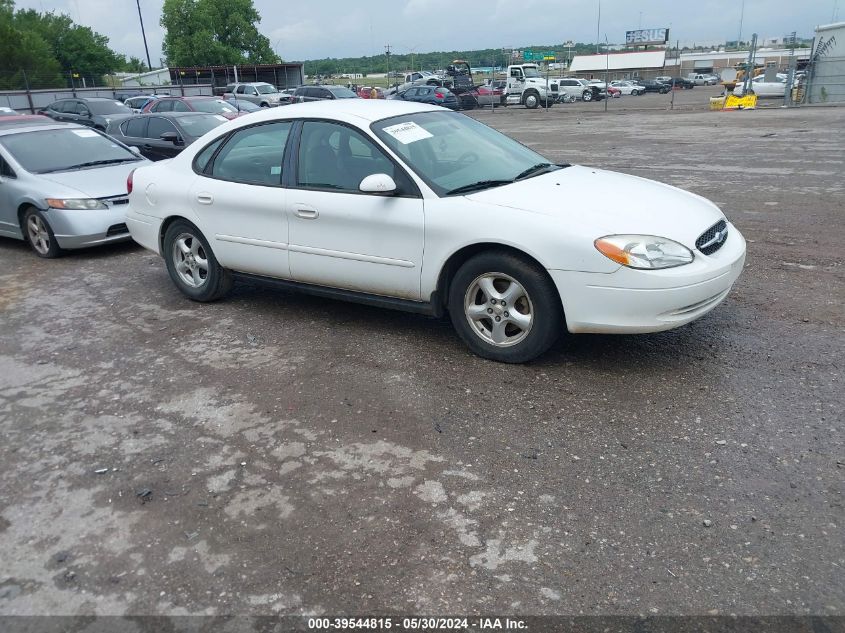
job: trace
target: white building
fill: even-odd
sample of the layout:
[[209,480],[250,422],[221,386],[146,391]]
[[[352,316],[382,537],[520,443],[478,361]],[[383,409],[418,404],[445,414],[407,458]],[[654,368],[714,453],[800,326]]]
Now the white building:
[[116,75],[120,80],[123,87],[138,87],[167,85],[171,83],[169,68],[166,67],[143,73],[137,74],[131,74],[127,75],[122,73]]

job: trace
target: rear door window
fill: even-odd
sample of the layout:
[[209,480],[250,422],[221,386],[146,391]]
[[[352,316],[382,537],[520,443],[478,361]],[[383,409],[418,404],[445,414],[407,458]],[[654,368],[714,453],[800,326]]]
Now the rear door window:
[[216,157],[211,168],[211,176],[222,179],[241,183],[280,187],[282,175],[282,162],[285,148],[292,124],[290,120],[254,126],[239,130],[231,135]]
[[145,136],[145,132],[147,120],[146,118],[138,117],[129,120],[121,125],[121,129],[125,137],[143,138]]

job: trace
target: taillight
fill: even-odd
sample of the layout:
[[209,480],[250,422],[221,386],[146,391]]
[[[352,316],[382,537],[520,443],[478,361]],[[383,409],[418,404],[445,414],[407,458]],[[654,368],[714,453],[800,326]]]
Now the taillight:
[[435,92],[435,97],[439,99],[443,99],[444,98],[444,94],[440,92]]
[[131,194],[133,190],[133,180],[134,172],[134,168],[129,174],[127,178],[127,194]]

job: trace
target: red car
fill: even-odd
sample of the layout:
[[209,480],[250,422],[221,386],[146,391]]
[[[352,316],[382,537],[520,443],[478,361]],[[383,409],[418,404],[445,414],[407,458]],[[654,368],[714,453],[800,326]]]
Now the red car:
[[163,97],[152,101],[145,105],[142,111],[146,113],[151,112],[200,112],[220,115],[228,119],[233,119],[247,113],[239,111],[236,107],[217,97],[199,96],[188,96],[184,97]]
[[608,96],[614,98],[620,98],[622,93],[620,89],[613,86],[607,86],[606,91],[607,89]]
[[[373,98],[372,93],[373,87],[360,87],[357,92],[358,96],[362,98],[367,99]],[[377,94],[376,99],[385,99],[384,91],[380,88],[375,88]]]
[[473,93],[477,101],[479,106],[502,105],[505,103],[505,93],[504,89],[490,85],[482,85],[476,87]]

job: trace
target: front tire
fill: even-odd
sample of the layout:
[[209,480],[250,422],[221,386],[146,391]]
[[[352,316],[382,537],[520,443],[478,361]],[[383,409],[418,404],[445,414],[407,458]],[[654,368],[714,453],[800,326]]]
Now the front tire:
[[451,321],[460,338],[475,354],[488,359],[508,363],[522,363],[532,360],[547,351],[559,337],[563,326],[563,316],[558,292],[543,268],[516,255],[503,251],[488,251],[472,257],[460,267],[451,281],[448,302]]
[[524,104],[527,109],[536,109],[540,102],[539,94],[534,91],[530,91],[525,95],[524,100]]
[[194,225],[184,220],[178,220],[169,226],[163,240],[163,253],[169,275],[178,289],[190,299],[200,302],[211,302],[219,299],[229,292],[233,284],[232,274],[218,263],[206,239]]
[[585,90],[582,95],[582,97],[583,101],[588,102],[593,100],[593,95],[592,91],[588,90]]
[[33,207],[29,207],[25,212],[23,216],[22,226],[24,235],[26,240],[35,253],[40,257],[50,259],[59,257],[63,252],[56,239],[53,231],[49,223],[41,211]]

